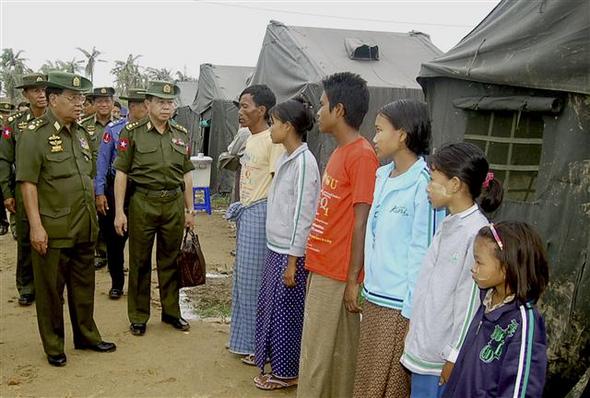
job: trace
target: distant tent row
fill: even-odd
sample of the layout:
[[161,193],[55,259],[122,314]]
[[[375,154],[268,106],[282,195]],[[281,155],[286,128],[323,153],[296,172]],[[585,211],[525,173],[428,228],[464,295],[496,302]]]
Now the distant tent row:
[[238,129],[238,107],[234,104],[242,90],[246,88],[254,70],[252,67],[214,65],[209,64],[201,64],[200,69],[198,91],[193,103],[192,108],[200,118],[200,133],[198,143],[199,150],[214,159],[211,175],[211,186],[214,192],[225,193],[232,192],[234,173],[227,170],[219,171],[215,165],[219,154],[227,150],[227,146],[231,143]]
[[547,397],[565,396],[584,373],[590,372],[590,95],[590,3],[586,0],[552,1],[536,0],[522,1],[504,0],[470,33],[446,54],[424,64],[418,77],[431,111],[434,147],[450,142],[469,141],[481,147],[486,153],[496,177],[503,182],[505,193],[504,203],[493,217],[498,220],[522,220],[534,225],[546,241],[550,263],[550,286],[540,304],[548,330],[549,377],[545,393]]

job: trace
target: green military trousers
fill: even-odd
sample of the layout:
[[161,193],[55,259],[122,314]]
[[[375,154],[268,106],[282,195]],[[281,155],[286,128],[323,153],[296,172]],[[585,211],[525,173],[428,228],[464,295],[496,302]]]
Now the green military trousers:
[[102,341],[100,334],[93,318],[95,282],[94,257],[94,242],[88,242],[69,248],[48,248],[46,255],[42,256],[33,250],[32,257],[36,295],[36,306],[39,329],[44,348],[47,355],[58,355],[64,353],[63,289],[67,285],[67,297],[75,347],[95,345]]
[[16,188],[16,205],[15,224],[17,239],[17,257],[16,280],[16,285],[20,296],[27,294],[34,295],[35,293],[33,271],[31,252],[32,250],[29,235],[29,226],[24,205],[19,187]]
[[180,318],[179,297],[179,274],[176,260],[180,251],[184,228],[184,200],[182,192],[162,197],[158,197],[136,191],[131,197],[129,205],[128,225],[129,231],[129,264],[128,315],[131,323],[147,323],[150,316],[152,253],[155,238],[157,235],[156,258],[162,314],[176,318]]

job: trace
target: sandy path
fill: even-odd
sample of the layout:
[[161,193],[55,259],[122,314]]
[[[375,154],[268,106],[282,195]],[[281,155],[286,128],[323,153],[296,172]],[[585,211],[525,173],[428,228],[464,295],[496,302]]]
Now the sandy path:
[[[271,392],[263,392],[255,388],[251,381],[258,369],[244,365],[224,348],[228,335],[229,325],[192,320],[190,332],[179,332],[159,321],[160,312],[156,293],[147,334],[141,338],[129,334],[126,310],[126,296],[120,301],[109,300],[107,294],[111,280],[104,269],[96,273],[95,319],[104,339],[118,344],[117,352],[104,354],[73,350],[68,314],[65,307],[67,367],[61,368],[49,367],[43,352],[37,328],[35,306],[24,308],[18,306],[14,279],[16,252],[16,244],[9,235],[0,237],[0,397],[249,397],[294,396],[296,390]],[[230,270],[234,259],[229,254],[234,245],[234,234],[218,212],[209,217],[200,214],[197,221],[201,240],[211,271]]]

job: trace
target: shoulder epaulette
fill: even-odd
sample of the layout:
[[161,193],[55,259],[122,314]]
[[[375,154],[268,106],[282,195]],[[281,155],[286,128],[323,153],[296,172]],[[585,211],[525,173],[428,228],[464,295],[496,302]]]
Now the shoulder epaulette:
[[79,124],[82,124],[87,122],[93,119],[94,118],[94,114],[89,116],[88,116],[80,120]]
[[170,122],[171,127],[172,127],[183,132],[188,134],[188,130],[183,126],[179,124],[176,121],[172,120]]
[[46,117],[42,116],[38,118],[33,120],[27,125],[26,130],[29,131],[35,131],[42,126],[48,123],[48,121]]
[[147,123],[149,119],[148,118],[144,118],[144,119],[137,121],[129,123],[125,126],[125,128],[127,131],[131,131],[137,128],[138,127],[143,125]]
[[26,111],[20,111],[18,112],[17,112],[8,117],[8,122],[10,123],[26,114]]

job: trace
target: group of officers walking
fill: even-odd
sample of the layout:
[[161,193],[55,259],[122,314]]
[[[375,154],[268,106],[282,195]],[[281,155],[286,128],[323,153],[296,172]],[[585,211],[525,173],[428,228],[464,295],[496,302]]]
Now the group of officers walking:
[[[130,89],[121,99],[128,101],[129,117],[116,121],[110,120],[115,90],[110,87],[93,88],[89,80],[76,74],[54,71],[47,74],[26,74],[20,86],[30,105],[29,109],[3,117],[0,144],[0,181],[5,209],[16,218],[17,258],[16,282],[21,306],[36,304],[39,331],[48,362],[55,366],[64,366],[67,360],[64,351],[63,291],[66,287],[75,348],[112,353],[117,345],[103,341],[94,320],[95,268],[107,263],[112,282],[109,297],[116,300],[123,295],[124,279],[123,263],[125,242],[129,240],[128,314],[132,335],[144,335],[150,314],[151,270],[152,247],[157,236],[156,256],[163,321],[180,330],[188,330],[190,326],[180,315],[178,273],[176,264],[184,229],[194,227],[190,152],[187,131],[172,119],[175,109],[174,99],[181,90],[171,82],[150,81],[146,89]],[[92,102],[97,113],[80,118],[88,102]]]

